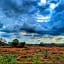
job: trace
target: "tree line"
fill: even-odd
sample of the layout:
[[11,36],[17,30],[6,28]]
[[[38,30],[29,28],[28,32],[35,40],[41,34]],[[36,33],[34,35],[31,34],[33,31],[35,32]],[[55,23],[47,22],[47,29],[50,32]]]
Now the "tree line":
[[20,47],[18,48],[24,47],[26,43],[24,42],[19,42],[19,40],[17,39],[15,39],[11,42],[9,42],[7,43],[2,40],[0,40],[0,46],[3,47]]
[[0,47],[15,47],[22,48],[26,46],[38,46],[49,47],[47,46],[52,47],[54,46],[59,47],[64,47],[64,43],[59,44],[58,42],[58,44],[54,43],[46,43],[40,42],[40,44],[26,44],[26,42],[19,42],[19,40],[17,39],[13,39],[12,42],[10,42],[6,43],[6,40],[0,39]]

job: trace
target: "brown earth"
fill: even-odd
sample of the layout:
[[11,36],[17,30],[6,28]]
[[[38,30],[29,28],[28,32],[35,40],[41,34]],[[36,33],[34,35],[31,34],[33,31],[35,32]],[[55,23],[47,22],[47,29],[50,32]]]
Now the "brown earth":
[[[64,62],[60,62],[60,61],[54,62],[54,63],[48,63],[48,61],[50,61],[50,60],[52,61],[53,60],[56,58],[56,56],[61,55],[62,56],[61,59],[64,59],[64,56],[62,56],[62,55],[64,55],[64,47],[39,47],[39,46],[31,46],[31,47],[26,47],[26,48],[0,48],[0,54],[16,54],[17,58],[16,58],[18,62],[18,64],[22,64],[21,60],[23,58],[33,57],[34,55],[36,55],[36,54],[38,55],[41,61],[44,61],[45,63],[42,63],[42,62],[40,64],[64,64]],[[49,54],[49,56],[47,58],[45,58],[44,53],[47,50]],[[27,61],[25,64],[33,64],[33,62],[30,60]],[[40,52],[40,53],[39,53]],[[59,59],[59,58],[58,58]],[[57,60],[57,59],[56,59]]]

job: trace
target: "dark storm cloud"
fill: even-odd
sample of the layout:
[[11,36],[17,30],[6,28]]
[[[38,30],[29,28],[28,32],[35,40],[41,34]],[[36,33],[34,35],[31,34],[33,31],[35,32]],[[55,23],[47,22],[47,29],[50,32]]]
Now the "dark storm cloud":
[[8,38],[12,36],[10,35],[12,34],[4,32],[0,32],[0,37],[4,37]]
[[[27,0],[1,0],[0,2],[0,6],[2,9],[2,10],[4,13],[5,14],[9,17],[9,16],[13,17],[11,16],[15,16],[27,13],[27,14],[32,12],[32,11],[35,12],[36,8],[35,9],[35,5],[38,5],[36,3],[38,2],[35,0],[29,0],[31,1]],[[34,10],[35,11],[33,11],[33,10]]]
[[[0,8],[1,10],[6,16],[5,20],[6,20],[6,22],[10,25],[6,26],[6,25],[4,21],[1,21],[4,23],[6,27],[4,28],[1,27],[5,26],[2,24],[0,24],[1,29],[0,30],[2,32],[11,33],[15,33],[16,32],[17,33],[23,31],[25,31],[29,33],[37,33],[42,35],[45,34],[55,35],[59,35],[63,34],[64,30],[64,17],[63,19],[64,15],[64,11],[63,13],[64,8],[64,4],[61,3],[58,7],[56,7],[54,12],[55,12],[53,16],[52,14],[52,17],[50,21],[51,22],[47,22],[39,23],[37,22],[36,19],[33,18],[33,15],[39,10],[41,15],[45,15],[45,16],[50,13],[50,12],[45,9],[48,9],[49,5],[48,3],[47,5],[43,7],[44,6],[38,6],[37,3],[39,0],[38,1],[36,0],[0,0]],[[13,22],[11,21],[7,21],[6,18],[9,18],[7,17],[12,18],[13,21],[14,22],[12,23],[9,22]],[[15,20],[13,20],[14,16],[15,18]],[[18,21],[18,23],[15,22]],[[19,37],[18,34],[17,36]],[[5,34],[4,36],[6,36]]]
[[0,21],[0,28],[4,27],[3,26],[3,25]]
[[56,34],[58,35],[59,34],[63,34],[64,32],[64,17],[63,19],[64,15],[64,11],[60,12],[56,15],[54,17],[52,21],[50,22],[53,22],[52,30],[51,31]]
[[7,35],[5,34],[0,36],[8,38],[11,36],[9,35]]

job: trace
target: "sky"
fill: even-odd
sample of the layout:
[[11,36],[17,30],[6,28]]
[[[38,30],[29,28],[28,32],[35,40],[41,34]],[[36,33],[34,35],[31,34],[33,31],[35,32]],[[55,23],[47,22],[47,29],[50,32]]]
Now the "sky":
[[[0,0],[0,38],[4,38],[8,41],[10,41],[16,38],[17,38],[21,41],[25,41],[31,43],[29,42],[33,43],[31,42],[35,43],[36,40],[36,43],[39,43],[38,39],[40,39],[41,42],[43,38],[47,37],[51,37],[51,36],[55,37],[55,36],[59,37],[57,36],[62,36],[63,38],[64,34],[64,17],[63,19],[64,15],[64,0]],[[64,42],[64,37],[63,40]]]

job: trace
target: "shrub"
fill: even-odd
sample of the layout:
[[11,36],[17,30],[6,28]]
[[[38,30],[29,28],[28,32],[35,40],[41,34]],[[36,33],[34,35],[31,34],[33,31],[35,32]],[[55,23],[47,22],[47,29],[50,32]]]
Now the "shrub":
[[46,59],[48,56],[48,50],[46,48],[45,53],[44,55]]

